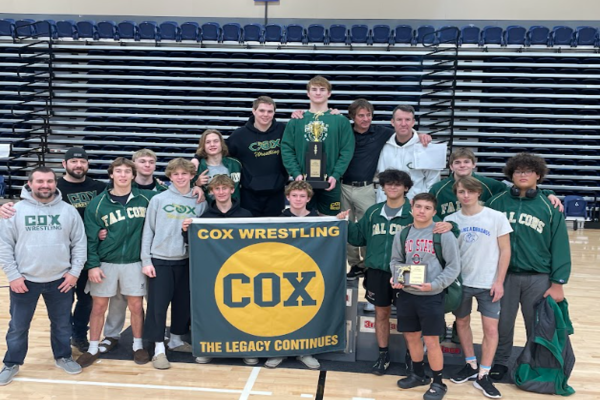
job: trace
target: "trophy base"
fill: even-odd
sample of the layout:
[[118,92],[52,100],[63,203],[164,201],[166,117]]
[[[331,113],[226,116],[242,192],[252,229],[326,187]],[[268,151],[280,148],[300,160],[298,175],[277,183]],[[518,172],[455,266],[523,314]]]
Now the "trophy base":
[[329,183],[330,182],[318,180],[311,181],[313,180],[307,180],[307,182],[311,185],[313,189],[326,189],[330,186]]

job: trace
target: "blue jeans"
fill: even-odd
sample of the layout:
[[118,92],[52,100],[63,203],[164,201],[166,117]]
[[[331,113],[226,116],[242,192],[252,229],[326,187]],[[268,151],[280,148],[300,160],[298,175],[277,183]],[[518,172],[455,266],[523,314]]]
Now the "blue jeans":
[[89,294],[84,292],[88,279],[88,270],[82,270],[73,293],[77,298],[73,312],[71,321],[72,323],[72,338],[79,340],[86,339],[92,306],[92,298]]
[[24,281],[29,291],[21,294],[10,291],[10,309],[11,319],[6,337],[7,349],[3,362],[6,366],[22,365],[28,350],[28,333],[40,294],[43,296],[51,326],[51,345],[53,353],[55,359],[68,357],[72,355],[70,344],[71,328],[70,315],[73,299],[72,292],[62,293],[57,288],[65,280],[62,278],[56,281],[45,283],[37,283]]

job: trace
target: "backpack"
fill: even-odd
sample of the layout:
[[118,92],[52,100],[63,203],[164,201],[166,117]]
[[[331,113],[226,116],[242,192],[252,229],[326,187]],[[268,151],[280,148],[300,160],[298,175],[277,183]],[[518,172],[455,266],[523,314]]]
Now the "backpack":
[[[451,284],[451,285],[444,289],[445,294],[444,299],[444,312],[447,313],[456,310],[460,305],[462,301],[462,279],[460,273],[459,275]],[[441,242],[441,234],[437,233],[433,234],[434,249],[436,258],[444,270],[446,263],[443,257]],[[400,232],[400,238],[401,252],[406,258],[405,247],[406,241],[411,228],[411,224]]]

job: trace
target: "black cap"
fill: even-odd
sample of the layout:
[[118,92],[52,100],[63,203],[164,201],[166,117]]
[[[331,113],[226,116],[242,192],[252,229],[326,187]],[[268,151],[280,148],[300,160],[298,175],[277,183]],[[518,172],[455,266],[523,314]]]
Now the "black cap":
[[67,161],[71,159],[78,158],[88,160],[88,156],[84,149],[79,147],[72,147],[65,153],[65,157],[64,160]]

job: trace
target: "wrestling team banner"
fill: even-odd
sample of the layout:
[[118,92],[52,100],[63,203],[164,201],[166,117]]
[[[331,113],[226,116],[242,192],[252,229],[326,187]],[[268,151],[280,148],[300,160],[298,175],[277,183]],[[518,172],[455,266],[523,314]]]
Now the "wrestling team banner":
[[212,219],[194,219],[189,231],[192,332],[193,352],[195,356],[226,357],[264,357],[305,355],[344,350],[346,341],[345,335],[346,257],[347,221],[329,217],[306,217],[300,218]]

